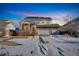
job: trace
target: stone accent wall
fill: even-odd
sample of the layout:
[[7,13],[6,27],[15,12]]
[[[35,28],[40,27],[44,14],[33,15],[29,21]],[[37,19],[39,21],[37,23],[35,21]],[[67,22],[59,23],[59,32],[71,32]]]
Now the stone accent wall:
[[27,24],[23,24],[20,26],[22,26],[20,30],[19,31],[19,36],[24,36],[33,35],[37,35],[37,30],[36,25]]

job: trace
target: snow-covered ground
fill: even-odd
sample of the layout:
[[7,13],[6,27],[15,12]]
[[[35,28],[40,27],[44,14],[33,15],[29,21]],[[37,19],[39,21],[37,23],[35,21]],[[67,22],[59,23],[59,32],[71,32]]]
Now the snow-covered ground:
[[32,56],[79,56],[79,38],[72,37],[70,36],[56,35],[52,35],[48,36],[38,36],[27,38],[14,38],[10,40],[7,41],[15,42],[19,44],[23,44],[21,45],[14,46],[0,45],[0,55],[6,55],[13,56],[11,55],[18,56],[29,56],[27,55]]

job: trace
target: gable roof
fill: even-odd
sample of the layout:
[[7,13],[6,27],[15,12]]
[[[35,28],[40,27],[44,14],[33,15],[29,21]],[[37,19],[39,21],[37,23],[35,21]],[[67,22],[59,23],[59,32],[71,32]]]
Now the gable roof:
[[23,18],[25,19],[21,21],[22,23],[22,21],[25,22],[30,22],[31,23],[35,21],[39,21],[46,20],[50,21],[53,20],[49,17],[40,17],[30,16],[25,18]]

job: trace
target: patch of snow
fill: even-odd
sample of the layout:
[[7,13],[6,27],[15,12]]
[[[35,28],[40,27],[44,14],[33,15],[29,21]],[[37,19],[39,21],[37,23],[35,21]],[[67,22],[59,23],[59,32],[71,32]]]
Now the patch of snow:
[[57,36],[49,35],[51,36],[38,36],[27,38],[15,38],[8,41],[11,41],[22,44],[23,45],[17,46],[6,46],[0,45],[0,55],[4,55],[15,56],[22,56],[20,55],[25,56],[78,56],[79,54],[79,46],[78,48],[79,44],[79,38],[76,38],[68,36],[67,37],[59,35]]

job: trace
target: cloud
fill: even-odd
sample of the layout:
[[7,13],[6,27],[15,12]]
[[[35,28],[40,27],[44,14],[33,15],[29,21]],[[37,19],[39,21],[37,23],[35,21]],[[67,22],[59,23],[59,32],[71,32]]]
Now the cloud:
[[31,12],[27,12],[15,11],[8,11],[8,13],[19,15],[24,16],[40,16],[41,14]]
[[[53,19],[52,23],[57,23],[61,25],[62,25],[73,19],[75,17],[78,17],[74,15],[76,14],[68,12],[58,12],[54,13],[56,12],[52,13],[38,13],[30,12],[26,12],[14,11],[9,11],[9,13],[17,15],[20,15],[25,17],[28,16],[34,16],[47,17],[51,17]],[[18,23],[15,19],[14,22]]]
[[56,12],[52,13],[51,12],[47,13],[41,13],[29,12],[17,11],[9,11],[8,13],[14,14],[17,15],[26,16],[24,17],[29,16],[37,16],[46,17],[50,17],[56,20],[58,19],[59,20],[64,19],[62,20],[66,19],[65,20],[73,17],[74,16],[75,18],[75,14],[67,12],[60,12],[56,13],[58,12],[54,13]]

